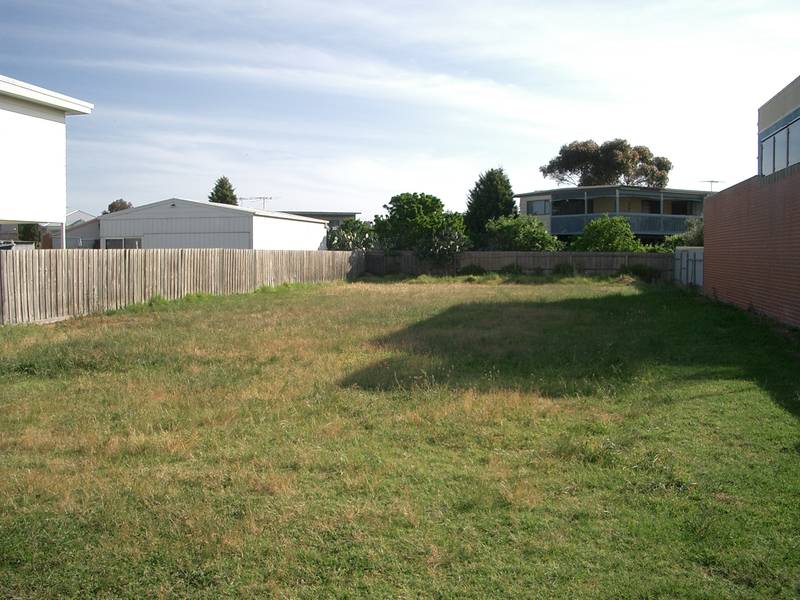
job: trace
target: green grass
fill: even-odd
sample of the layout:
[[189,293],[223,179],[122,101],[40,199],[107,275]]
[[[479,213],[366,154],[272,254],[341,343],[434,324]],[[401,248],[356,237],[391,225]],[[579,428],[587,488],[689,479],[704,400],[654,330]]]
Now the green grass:
[[0,597],[255,597],[794,598],[800,591],[800,344],[797,336],[763,320],[670,287],[638,285],[631,280],[488,276],[382,281],[338,285],[287,287],[234,297],[195,297],[50,325],[0,328]]

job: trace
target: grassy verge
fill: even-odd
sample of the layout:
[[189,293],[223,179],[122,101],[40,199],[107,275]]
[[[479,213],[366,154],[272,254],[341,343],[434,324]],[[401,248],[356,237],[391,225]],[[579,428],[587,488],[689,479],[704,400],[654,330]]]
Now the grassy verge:
[[641,286],[627,278],[600,280],[485,276],[282,288],[242,296],[190,298],[55,324],[0,329],[0,595],[7,597],[223,597],[580,597],[793,598],[797,595],[800,560],[800,376],[798,335],[669,286]]

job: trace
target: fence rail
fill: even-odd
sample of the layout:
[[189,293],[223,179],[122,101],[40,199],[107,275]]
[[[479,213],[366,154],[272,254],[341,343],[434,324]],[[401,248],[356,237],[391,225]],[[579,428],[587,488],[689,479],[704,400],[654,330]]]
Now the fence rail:
[[0,324],[45,322],[114,309],[146,301],[157,295],[172,300],[194,293],[229,294],[250,292],[260,287],[297,282],[321,282],[353,278],[363,273],[365,261],[363,252],[246,250],[232,249],[154,249],[150,250],[40,250],[29,252],[0,252]]
[[667,281],[672,279],[672,254],[608,252],[523,252],[489,251],[464,252],[456,255],[452,264],[444,265],[436,265],[417,259],[413,252],[406,251],[387,253],[373,251],[366,254],[366,272],[378,275],[401,273],[414,275],[446,271],[455,272],[467,266],[477,266],[489,271],[498,271],[506,267],[515,267],[527,274],[550,274],[563,265],[570,265],[575,272],[591,275],[614,275],[627,268],[639,265],[648,267],[660,273],[661,279]]

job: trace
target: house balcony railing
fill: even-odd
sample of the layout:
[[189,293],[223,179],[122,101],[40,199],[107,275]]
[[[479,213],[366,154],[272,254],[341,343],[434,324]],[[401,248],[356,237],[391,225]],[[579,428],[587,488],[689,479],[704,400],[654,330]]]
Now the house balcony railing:
[[555,235],[576,235],[582,233],[587,223],[607,214],[612,217],[623,216],[630,222],[633,233],[641,235],[671,235],[685,232],[688,226],[689,221],[697,217],[682,215],[648,214],[630,213],[601,213],[597,214],[557,215],[551,216],[551,233]]

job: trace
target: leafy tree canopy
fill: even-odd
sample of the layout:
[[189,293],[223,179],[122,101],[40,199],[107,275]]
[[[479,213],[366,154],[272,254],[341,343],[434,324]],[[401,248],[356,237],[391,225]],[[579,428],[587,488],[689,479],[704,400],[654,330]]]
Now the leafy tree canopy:
[[493,250],[510,251],[554,251],[563,250],[564,244],[548,232],[543,224],[539,219],[529,216],[504,216],[489,221],[486,226],[488,241],[488,247]]
[[619,252],[642,252],[646,250],[641,241],[635,236],[627,219],[621,216],[613,217],[605,215],[589,222],[584,229],[583,233],[575,239],[571,248],[578,251]]
[[387,216],[375,216],[374,227],[378,245],[385,250],[413,250],[420,257],[443,261],[466,248],[468,244],[462,215],[458,213],[445,212],[443,203],[437,197],[422,193],[404,193],[394,196],[384,208],[387,212]]
[[451,261],[457,253],[464,251],[469,247],[469,239],[466,233],[463,215],[456,212],[444,212],[440,217],[436,219],[427,227],[423,231],[414,249],[418,257],[429,259],[440,264],[445,264]]
[[561,147],[558,155],[540,169],[543,175],[554,179],[560,183],[583,186],[592,185],[612,185],[619,184],[663,188],[667,185],[672,164],[668,158],[654,156],[647,146],[631,146],[626,139],[614,139],[599,145],[594,140],[576,141]]
[[232,205],[238,205],[237,196],[236,198],[235,190],[230,181],[227,177],[223,176],[218,178],[208,198],[210,202]]
[[424,231],[432,227],[444,215],[444,206],[440,199],[432,195],[421,193],[402,193],[391,198],[390,202],[383,207],[387,212],[386,216],[376,216],[374,222],[375,232],[381,247],[388,250],[409,250],[415,248]]
[[488,242],[486,227],[487,223],[492,219],[500,217],[514,215],[516,211],[512,188],[509,179],[502,168],[494,168],[481,174],[468,195],[467,209],[463,219],[474,248],[485,248]]
[[36,242],[37,245],[41,243],[45,230],[38,223],[26,223],[17,225],[17,236],[20,241]]
[[133,207],[132,203],[121,198],[112,201],[108,206],[106,211],[105,209],[102,214],[107,214],[117,212],[124,210],[129,209]]
[[371,249],[374,245],[374,230],[370,223],[356,219],[347,219],[337,228],[328,230],[327,237],[327,248],[330,250],[366,250]]

